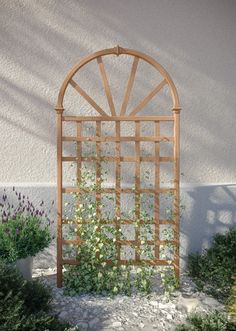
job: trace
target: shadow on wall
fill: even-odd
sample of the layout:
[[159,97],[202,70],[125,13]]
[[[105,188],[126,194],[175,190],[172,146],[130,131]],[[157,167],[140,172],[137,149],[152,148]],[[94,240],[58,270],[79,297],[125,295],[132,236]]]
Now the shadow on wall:
[[185,264],[189,253],[200,251],[208,247],[214,234],[226,232],[230,227],[236,226],[236,185],[211,185],[207,186],[199,186],[183,189],[183,197],[184,205],[186,202],[187,209],[183,218],[181,226],[182,244],[182,255],[183,263]]
[[[55,182],[55,164],[48,160],[47,150],[55,154],[55,113],[53,109],[61,83],[69,69],[80,59],[91,52],[118,44],[139,50],[151,55],[167,68],[177,85],[183,108],[182,142],[183,160],[183,170],[188,181],[207,181],[216,182],[226,165],[228,170],[224,177],[225,182],[232,182],[234,177],[235,154],[235,145],[231,143],[234,139],[235,80],[231,70],[235,65],[235,48],[234,39],[236,6],[234,1],[223,2],[216,0],[213,7],[210,2],[185,1],[187,0],[159,2],[153,0],[136,5],[136,1],[112,1],[100,0],[99,5],[94,1],[66,1],[62,2],[52,1],[46,3],[21,1],[4,2],[1,6],[0,30],[5,32],[1,34],[1,61],[0,78],[2,82],[1,100],[0,137],[5,149],[2,158],[2,168],[8,171],[2,171],[2,181],[46,181]],[[12,164],[17,164],[18,154],[25,151],[27,146],[27,157],[22,158],[23,170],[30,162],[30,171],[24,173],[13,166],[8,170],[9,159],[13,160]],[[42,151],[42,163],[36,162],[32,151],[38,148]],[[148,87],[149,77],[143,76],[143,87]],[[17,144],[18,153],[12,153],[12,148],[7,146]],[[6,126],[11,136],[10,143],[5,137]],[[41,149],[41,140],[48,145]],[[221,122],[221,135],[217,134]],[[48,162],[47,167],[43,168],[44,162]],[[39,176],[39,166],[42,170]]]

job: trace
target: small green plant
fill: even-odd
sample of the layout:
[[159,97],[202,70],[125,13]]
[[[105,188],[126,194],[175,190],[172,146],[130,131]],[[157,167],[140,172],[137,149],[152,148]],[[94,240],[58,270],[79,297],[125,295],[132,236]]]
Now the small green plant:
[[45,248],[48,247],[51,241],[51,236],[48,227],[41,227],[41,223],[39,219],[35,217],[31,216],[26,216],[17,215],[15,220],[10,219],[5,223],[0,224],[0,258],[6,261],[11,262],[31,256],[35,256],[39,252]]
[[191,315],[187,317],[187,322],[186,324],[182,324],[176,327],[176,331],[236,331],[236,325],[229,321],[228,317],[224,314],[220,312],[216,311],[213,312],[208,314],[204,314],[196,313]]
[[101,205],[98,205],[92,193],[98,192],[96,184],[90,185],[93,178],[90,172],[86,172],[80,183],[80,187],[87,190],[88,194],[76,193],[73,207],[77,224],[74,228],[75,235],[84,243],[78,247],[77,256],[80,263],[78,266],[67,266],[64,278],[66,288],[65,292],[72,295],[78,293],[84,293],[89,292],[114,294],[121,293],[130,294],[131,288],[131,276],[129,266],[124,265],[118,266],[117,259],[116,243],[120,235],[120,231],[115,226],[110,224],[109,215],[101,215]]
[[227,301],[227,305],[228,311],[231,317],[232,322],[236,324],[236,277],[234,277],[234,282],[230,292],[230,295]]
[[52,313],[50,304],[52,299],[50,288],[41,282],[37,281],[25,281],[15,268],[0,261],[0,331],[7,331],[67,331],[70,326],[68,323],[59,321]]
[[228,297],[233,283],[233,276],[236,275],[236,228],[232,228],[225,234],[218,234],[214,236],[211,247],[200,254],[199,253],[190,255],[188,261],[188,268],[190,277],[192,277],[196,284],[198,289],[203,291],[211,295],[221,301],[225,301]]
[[179,287],[179,279],[178,279],[173,271],[174,270],[165,270],[161,272],[161,279],[162,285],[164,289],[164,294],[167,300],[170,300],[171,296],[175,290]]
[[51,222],[44,208],[44,202],[40,202],[40,207],[36,208],[26,195],[25,196],[20,193],[16,192],[13,187],[17,200],[17,204],[15,205],[10,202],[5,191],[0,202],[0,258],[8,262],[13,262],[19,259],[25,258],[28,256],[34,256],[43,249],[48,247],[52,239],[50,232],[50,226]]
[[[154,219],[149,214],[147,210],[154,207],[150,201],[142,202],[142,208],[140,208],[141,202],[136,200],[135,205],[135,209],[127,212],[119,213],[110,208],[115,198],[104,194],[101,189],[103,182],[102,175],[99,181],[96,178],[89,170],[85,169],[82,174],[79,184],[80,192],[73,194],[71,201],[66,202],[65,207],[65,213],[64,217],[70,225],[70,229],[68,235],[70,239],[78,239],[81,243],[77,248],[73,247],[69,247],[63,251],[67,259],[73,255],[79,261],[79,265],[73,266],[66,265],[64,275],[65,289],[65,293],[72,295],[91,292],[102,294],[114,295],[120,293],[131,296],[132,290],[136,290],[142,293],[148,294],[151,290],[152,279],[154,274],[154,268],[149,265],[149,261],[154,259],[154,247],[147,242],[153,239]],[[127,235],[122,230],[122,220],[132,220],[132,230],[138,239],[138,243],[131,243],[120,253],[125,261],[125,265],[120,265],[118,260],[119,252],[121,248],[119,243],[123,240],[128,240]],[[169,296],[173,290],[177,285],[177,281],[170,275],[162,282]],[[139,266],[133,268],[132,264],[135,252],[140,257]],[[166,240],[173,236],[173,230],[170,228],[166,233]],[[95,196],[99,194],[104,196],[98,201]],[[139,218],[134,216],[139,209]],[[165,259],[165,253],[162,252],[162,259]]]

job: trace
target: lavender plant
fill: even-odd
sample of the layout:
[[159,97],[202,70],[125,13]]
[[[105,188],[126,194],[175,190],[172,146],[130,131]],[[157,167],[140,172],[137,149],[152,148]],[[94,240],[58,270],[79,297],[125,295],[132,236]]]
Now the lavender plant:
[[[12,187],[17,201],[14,203],[10,200],[5,189],[0,201],[0,259],[4,260],[8,262],[13,262],[19,259],[25,258],[28,256],[34,256],[42,250],[48,247],[52,239],[50,232],[50,226],[53,221],[51,221],[49,216],[51,211],[46,209],[43,201],[36,207],[29,198],[29,197],[17,191]],[[52,207],[54,202],[52,202]]]

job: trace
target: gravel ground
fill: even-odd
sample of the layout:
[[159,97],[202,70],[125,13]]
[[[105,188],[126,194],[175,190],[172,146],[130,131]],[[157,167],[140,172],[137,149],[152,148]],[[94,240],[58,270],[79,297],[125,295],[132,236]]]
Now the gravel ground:
[[174,293],[172,298],[168,303],[164,295],[160,291],[160,286],[157,284],[152,294],[148,297],[135,294],[129,297],[118,295],[113,298],[93,295],[83,295],[71,297],[63,295],[63,289],[56,288],[56,273],[55,269],[35,269],[33,273],[33,277],[42,279],[52,286],[53,294],[53,310],[61,319],[69,321],[73,326],[79,326],[82,331],[137,331],[141,330],[148,331],[170,331],[175,330],[175,326],[180,323],[185,321],[187,314],[194,311],[207,312],[217,309],[223,311],[225,307],[214,299],[200,292],[196,292],[193,284],[189,278],[185,275],[181,275],[181,286],[179,290]]

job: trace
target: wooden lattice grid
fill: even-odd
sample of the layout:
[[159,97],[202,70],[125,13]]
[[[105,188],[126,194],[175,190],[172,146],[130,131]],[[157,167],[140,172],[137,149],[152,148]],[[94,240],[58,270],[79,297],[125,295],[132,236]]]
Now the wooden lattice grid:
[[[70,240],[63,239],[63,225],[68,224],[68,220],[62,218],[63,212],[62,195],[68,193],[81,192],[79,185],[74,187],[63,187],[62,182],[63,175],[62,164],[68,162],[75,162],[77,166],[76,176],[79,183],[81,176],[81,170],[83,162],[90,162],[96,164],[96,184],[99,188],[101,175],[101,165],[104,161],[115,165],[115,187],[100,187],[96,194],[97,207],[101,202],[101,194],[115,194],[116,215],[110,223],[118,229],[123,225],[133,224],[133,219],[123,219],[121,213],[121,194],[134,194],[135,206],[135,219],[140,219],[141,196],[153,195],[154,212],[153,219],[154,228],[153,239],[146,242],[155,248],[153,259],[145,260],[145,264],[156,265],[171,265],[169,260],[161,259],[160,247],[169,244],[173,244],[175,248],[174,258],[171,262],[177,276],[179,277],[179,158],[179,119],[180,107],[177,92],[173,82],[167,72],[156,61],[145,54],[117,46],[111,49],[107,49],[90,55],[73,68],[66,78],[60,91],[56,108],[57,114],[57,141],[58,187],[57,258],[57,286],[62,287],[62,268],[64,264],[78,264],[79,260],[63,258],[63,245],[81,245],[80,239]],[[133,62],[120,112],[116,112],[102,57],[113,54],[119,55],[127,54],[133,57]],[[87,63],[93,60],[97,60],[110,110],[110,115],[105,112],[73,79],[74,74]],[[146,61],[159,71],[164,78],[128,115],[127,107],[138,65],[140,60]],[[63,116],[63,99],[68,83],[99,113],[99,116]],[[137,114],[167,83],[169,86],[173,102],[172,116],[137,116]],[[142,258],[137,251],[141,244],[140,233],[140,227],[136,227],[134,240],[117,240],[116,244],[118,261],[121,264],[126,264],[127,260],[121,258],[121,247],[128,246],[136,247],[134,258],[127,263],[135,265],[142,263]],[[121,187],[121,165],[129,162],[135,164],[134,175],[134,187]],[[155,171],[152,189],[141,186],[141,169],[144,162],[153,163]],[[167,163],[173,164],[173,187],[162,187],[160,179],[161,166]],[[169,219],[161,216],[161,195],[173,194],[173,218]],[[76,143],[76,156],[63,156],[62,142]],[[166,240],[161,240],[161,226],[172,226],[174,230],[174,238]],[[133,136],[125,136],[121,134],[121,125],[126,122],[134,123],[135,128]],[[67,122],[73,122],[76,126],[76,136],[64,136],[63,124]],[[115,123],[115,136],[102,135],[102,126],[104,122]],[[95,155],[83,156],[82,144],[86,142],[94,143],[96,147]],[[121,143],[134,143],[134,156],[123,156],[121,152]],[[154,123],[154,135],[141,135],[141,124],[146,122]],[[141,143],[154,143],[154,155],[142,156]],[[115,155],[104,156],[101,147],[106,142],[115,144]],[[161,124],[167,122],[173,123],[173,136],[161,135]],[[161,156],[160,145],[167,142],[172,144],[173,152],[172,156]],[[96,134],[89,136],[83,135],[83,127],[87,122],[95,124]],[[101,209],[97,208],[97,214],[100,218]],[[140,226],[144,223],[141,219]]]

